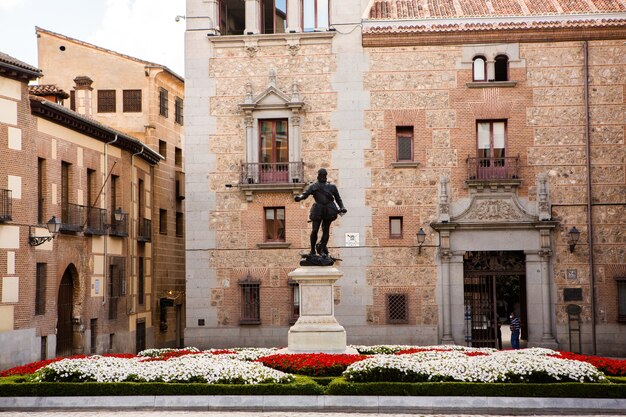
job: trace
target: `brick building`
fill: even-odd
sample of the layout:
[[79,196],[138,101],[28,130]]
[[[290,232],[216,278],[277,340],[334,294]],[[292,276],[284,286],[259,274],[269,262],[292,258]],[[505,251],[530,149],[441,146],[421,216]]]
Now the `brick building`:
[[[155,167],[161,159],[160,155],[135,138],[68,109],[60,104],[69,95],[58,87],[47,85],[33,86],[29,94],[28,83],[42,77],[40,70],[4,54],[0,54],[0,224],[0,268],[2,280],[0,287],[0,368],[73,353],[97,353],[135,351],[154,345],[154,338],[147,331],[152,325],[151,309],[145,307],[150,297],[152,253],[149,234],[136,233],[136,224],[150,218],[154,199],[151,185],[155,180]],[[132,268],[133,250],[144,256],[144,276],[127,273]],[[58,223],[58,233],[51,234],[46,223]]]
[[102,123],[138,139],[152,149],[160,153],[164,158],[155,168],[155,179],[152,185],[154,200],[149,218],[153,229],[151,254],[138,254],[139,257],[149,256],[153,258],[152,271],[152,295],[146,302],[146,309],[153,314],[154,328],[148,331],[154,333],[156,346],[183,346],[185,301],[184,236],[184,192],[183,123],[184,79],[165,66],[122,54],[37,27],[38,63],[43,72],[41,83],[55,85],[70,94],[70,100],[65,100],[65,105]]
[[445,1],[405,0],[275,1],[187,0],[186,72],[186,118],[195,122],[186,127],[187,172],[187,344],[200,346],[286,345],[287,331],[297,313],[298,299],[287,274],[298,266],[299,253],[308,252],[309,226],[306,221],[311,199],[296,204],[293,199],[323,166],[339,189],[349,213],[332,225],[331,250],[344,274],[335,287],[335,314],[353,344],[401,343],[405,344],[468,343],[474,346],[498,346],[498,328],[506,334],[508,313],[515,310],[521,318],[523,344],[614,355],[626,354],[626,248],[624,237],[626,193],[624,130],[624,86],[626,82],[626,4],[618,1]]

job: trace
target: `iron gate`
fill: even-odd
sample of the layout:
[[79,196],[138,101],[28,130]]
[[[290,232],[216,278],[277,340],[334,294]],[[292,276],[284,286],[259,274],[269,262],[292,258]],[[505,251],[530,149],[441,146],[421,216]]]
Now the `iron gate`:
[[[515,310],[515,303],[519,306],[524,337],[526,333],[525,264],[525,254],[520,251],[493,251],[489,252],[467,252],[464,261],[464,300],[467,325],[466,334],[467,343],[474,347],[485,347],[498,348],[501,341],[500,326],[505,324],[509,312]],[[511,282],[517,283],[515,291],[510,290]]]

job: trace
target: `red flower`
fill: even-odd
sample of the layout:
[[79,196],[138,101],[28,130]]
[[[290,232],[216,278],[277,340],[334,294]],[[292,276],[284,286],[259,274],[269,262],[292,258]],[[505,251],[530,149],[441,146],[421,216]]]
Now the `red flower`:
[[563,359],[576,360],[586,362],[594,366],[608,376],[626,376],[626,360],[613,359],[609,358],[587,355],[583,355],[570,352],[560,352],[556,355],[550,355],[552,356],[559,357]]
[[256,360],[262,363],[266,366],[285,372],[314,376],[339,376],[350,364],[364,359],[369,356],[354,354],[336,354],[317,353],[313,354],[278,354],[266,356]]

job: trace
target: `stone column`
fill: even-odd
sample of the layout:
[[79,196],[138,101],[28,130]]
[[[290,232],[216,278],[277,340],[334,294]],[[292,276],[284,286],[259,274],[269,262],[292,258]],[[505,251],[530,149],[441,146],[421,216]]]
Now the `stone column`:
[[292,33],[301,32],[302,28],[300,27],[301,5],[302,2],[299,0],[287,0],[287,32]]
[[543,324],[542,343],[556,343],[552,330],[552,305],[550,291],[551,284],[550,279],[550,251],[539,251],[540,261],[542,297],[543,311],[542,310]]
[[288,336],[288,353],[312,353],[316,352],[333,353],[346,353],[346,331],[337,321],[334,316],[334,283],[344,275],[337,268],[330,266],[304,266],[297,269],[287,275],[299,284],[300,298],[300,316],[296,323],[290,328]]
[[245,27],[244,34],[259,34],[260,32],[259,23],[260,25],[260,4],[259,0],[245,0]]
[[450,274],[450,262],[452,254],[449,250],[441,250],[440,254],[442,269],[442,306],[443,332],[441,342],[445,344],[453,343],[454,341],[451,328],[451,311]]
[[80,114],[86,116],[91,117],[93,113],[92,108],[92,93],[93,89],[92,85],[93,81],[92,79],[86,76],[79,76],[74,79],[75,85],[74,89],[75,91],[75,111]]

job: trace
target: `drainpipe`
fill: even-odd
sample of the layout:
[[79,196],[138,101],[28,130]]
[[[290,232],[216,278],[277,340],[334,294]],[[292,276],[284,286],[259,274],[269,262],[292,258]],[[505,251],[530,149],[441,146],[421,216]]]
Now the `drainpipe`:
[[590,283],[591,312],[592,340],[592,354],[596,355],[597,349],[596,342],[596,300],[594,262],[594,255],[593,250],[594,246],[593,235],[592,201],[591,168],[590,120],[589,101],[589,75],[588,52],[588,41],[584,41],[583,46],[584,70],[584,95],[585,117],[585,131],[586,153],[587,189],[587,214],[589,253]]
[[[137,229],[133,226],[135,222],[135,192],[132,191],[135,187],[135,173],[134,160],[135,156],[140,155],[144,152],[145,148],[143,144],[142,145],[141,151],[135,153],[131,155],[131,197],[130,224],[131,231],[129,235],[131,236],[130,243],[131,248],[130,267],[130,285],[131,307],[131,313],[135,313],[135,298],[134,278],[136,273],[134,269],[135,264],[134,260],[135,254],[135,246],[137,243]],[[133,233],[135,233],[135,239],[133,239]]]
[[[102,305],[106,305],[107,287],[107,268],[108,246],[108,234],[104,234],[104,250],[103,273],[103,286],[102,288],[103,292],[103,296]],[[105,156],[104,167],[104,172],[108,174],[108,146],[118,141],[118,134],[115,134],[115,137],[112,141],[105,143],[105,147],[104,152]],[[104,187],[104,195],[105,207],[108,207],[109,202],[108,201],[109,194]]]

